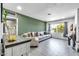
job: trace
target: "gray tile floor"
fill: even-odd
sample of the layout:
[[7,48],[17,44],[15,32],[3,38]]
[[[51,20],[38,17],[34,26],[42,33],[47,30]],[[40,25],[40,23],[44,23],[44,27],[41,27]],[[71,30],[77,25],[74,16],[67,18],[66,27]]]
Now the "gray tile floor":
[[31,48],[30,52],[30,56],[78,56],[79,54],[79,53],[78,53],[74,50],[71,48],[72,47],[67,45],[67,41],[66,40],[56,39],[50,38],[52,39],[49,39],[40,43],[39,42],[39,47],[35,48]]

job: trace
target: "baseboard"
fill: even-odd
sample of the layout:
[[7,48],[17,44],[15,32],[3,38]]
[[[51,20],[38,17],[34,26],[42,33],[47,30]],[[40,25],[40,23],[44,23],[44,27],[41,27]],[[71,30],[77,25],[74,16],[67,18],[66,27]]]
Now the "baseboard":
[[39,46],[37,46],[30,46],[30,48],[35,48]]
[[38,42],[40,43],[53,37],[49,37],[49,38],[44,39]]
[[57,38],[53,37],[51,38],[57,39],[66,40],[67,42],[67,39],[65,38]]

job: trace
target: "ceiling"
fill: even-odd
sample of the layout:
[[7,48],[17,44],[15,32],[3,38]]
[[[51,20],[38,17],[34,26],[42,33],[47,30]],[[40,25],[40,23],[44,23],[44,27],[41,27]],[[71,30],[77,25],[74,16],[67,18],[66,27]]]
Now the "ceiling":
[[[75,12],[76,8],[79,8],[79,3],[5,3],[4,2],[3,7],[10,10],[15,11],[21,14],[29,16],[43,21],[51,21],[63,18],[70,17],[75,15]],[[21,12],[20,10],[16,10],[18,9],[15,7],[19,6],[23,7],[22,8]],[[48,14],[49,14],[49,15],[48,16]]]

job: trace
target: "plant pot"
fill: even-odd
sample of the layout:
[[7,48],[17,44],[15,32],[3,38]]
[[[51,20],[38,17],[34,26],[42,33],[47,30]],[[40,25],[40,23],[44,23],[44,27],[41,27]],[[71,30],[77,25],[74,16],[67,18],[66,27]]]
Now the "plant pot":
[[16,41],[16,35],[9,35],[7,39],[8,42],[12,42]]

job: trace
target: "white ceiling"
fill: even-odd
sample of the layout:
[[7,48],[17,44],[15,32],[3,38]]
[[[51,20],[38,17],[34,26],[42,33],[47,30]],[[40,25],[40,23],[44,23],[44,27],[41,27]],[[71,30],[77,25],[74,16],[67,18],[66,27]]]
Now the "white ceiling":
[[[4,2],[3,7],[10,10],[15,11],[22,14],[35,18],[43,21],[51,21],[62,18],[73,16],[75,15],[75,12],[76,8],[79,8],[79,4],[77,3],[5,3]],[[16,7],[18,6],[21,6],[22,7],[22,11],[18,11]],[[48,15],[48,13],[51,13],[51,15]]]

